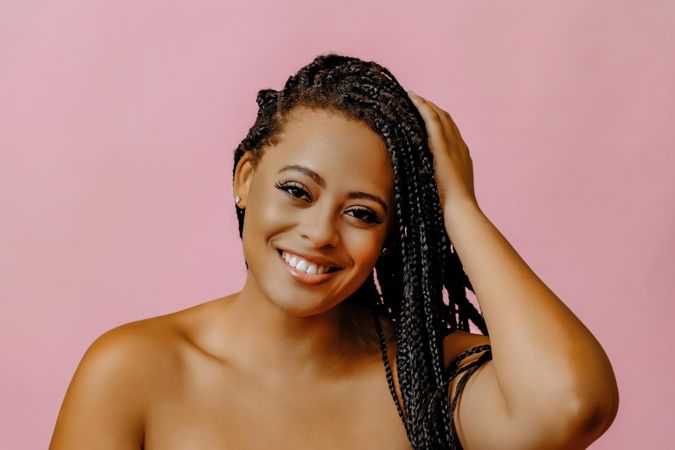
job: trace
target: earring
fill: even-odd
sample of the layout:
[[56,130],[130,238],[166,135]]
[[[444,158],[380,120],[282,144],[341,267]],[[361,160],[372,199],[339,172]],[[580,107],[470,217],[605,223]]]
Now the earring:
[[235,196],[235,201],[237,205],[238,205],[241,199],[239,196]]
[[387,247],[383,247],[381,251],[381,255],[386,256],[389,252],[388,248]]

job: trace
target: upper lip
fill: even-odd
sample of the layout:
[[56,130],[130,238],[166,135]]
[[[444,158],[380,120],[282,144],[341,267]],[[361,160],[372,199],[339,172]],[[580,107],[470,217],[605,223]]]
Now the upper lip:
[[332,260],[318,255],[314,255],[303,252],[299,252],[294,250],[290,250],[282,248],[277,248],[281,251],[295,255],[296,255],[312,263],[322,266],[341,268],[339,264]]

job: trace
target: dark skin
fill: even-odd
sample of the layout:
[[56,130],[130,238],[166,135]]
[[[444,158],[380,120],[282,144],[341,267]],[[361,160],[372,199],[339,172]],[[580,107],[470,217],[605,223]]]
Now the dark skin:
[[[368,277],[387,238],[393,211],[393,174],[382,139],[365,124],[328,111],[294,110],[277,145],[269,148],[256,165],[247,153],[236,167],[234,191],[246,213],[242,246],[249,268],[242,291],[176,313],[123,325],[100,336],[85,353],[66,394],[50,446],[51,450],[79,448],[115,449],[256,448],[295,449],[300,448],[407,449],[409,444],[389,392],[370,313],[342,302]],[[456,331],[445,339],[444,352],[446,366],[457,353],[475,345],[492,343],[494,359],[480,368],[467,384],[456,415],[458,433],[465,448],[564,448],[581,448],[599,436],[611,420],[611,406],[597,399],[613,399],[611,366],[602,359],[604,352],[577,318],[542,287],[480,213],[475,200],[470,159],[459,134],[438,108],[418,97],[413,99],[428,125],[446,226],[477,291],[491,337]],[[321,284],[303,284],[288,270],[277,248],[328,258],[341,268]],[[581,341],[575,348],[598,362],[579,368],[569,360],[565,340],[573,337]],[[383,319],[395,381],[395,344],[390,323]],[[322,183],[296,170],[279,171],[290,164],[308,167],[323,179]],[[516,264],[513,272],[503,272],[483,259],[497,257],[501,264]],[[591,402],[578,400],[593,387],[601,389]],[[531,333],[507,325],[514,321],[536,327]],[[518,307],[528,301],[541,305],[529,313]],[[514,298],[524,288],[534,290],[524,299]],[[350,198],[349,192],[368,193],[369,198]],[[553,330],[545,333],[536,322],[543,320]],[[589,426],[588,416],[601,421],[601,425]],[[506,288],[507,294],[498,300],[495,291]],[[531,379],[550,381],[532,387]],[[533,350],[537,359],[522,359]],[[543,352],[545,345],[560,352]]]

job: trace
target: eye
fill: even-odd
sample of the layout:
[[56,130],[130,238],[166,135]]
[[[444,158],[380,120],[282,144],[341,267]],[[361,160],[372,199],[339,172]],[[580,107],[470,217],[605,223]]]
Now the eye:
[[[276,182],[274,185],[277,189],[287,192],[286,193],[294,198],[305,200],[310,203],[312,200],[307,191],[298,183],[290,181]],[[364,223],[375,224],[379,224],[383,222],[381,218],[375,213],[369,209],[363,208],[356,208],[346,211],[353,217]]]
[[347,212],[355,212],[358,214],[353,216],[362,221],[369,223],[375,223],[379,224],[383,222],[382,221],[379,216],[368,209],[362,208],[352,209]]
[[274,185],[276,188],[286,192],[293,197],[296,198],[302,199],[303,195],[308,197],[308,202],[312,200],[309,197],[309,195],[306,190],[305,190],[296,183],[285,181],[287,182],[275,183]]

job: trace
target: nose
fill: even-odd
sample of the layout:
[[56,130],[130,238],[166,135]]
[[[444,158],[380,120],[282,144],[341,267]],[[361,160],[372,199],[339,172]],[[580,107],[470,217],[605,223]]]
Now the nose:
[[340,241],[340,235],[336,217],[327,203],[321,207],[317,204],[312,207],[305,210],[306,214],[300,228],[301,238],[309,240],[314,247],[319,248],[329,246],[334,247],[338,245]]

